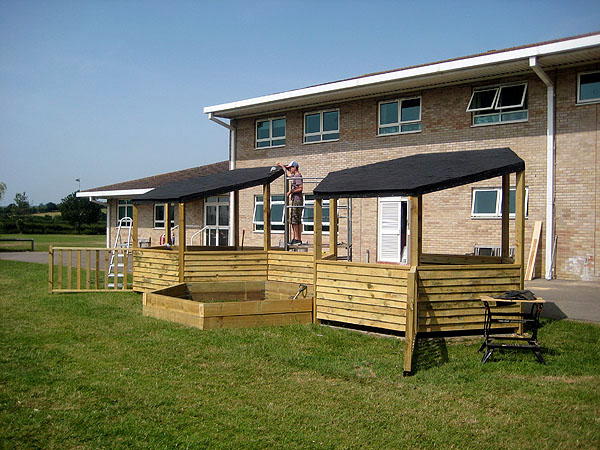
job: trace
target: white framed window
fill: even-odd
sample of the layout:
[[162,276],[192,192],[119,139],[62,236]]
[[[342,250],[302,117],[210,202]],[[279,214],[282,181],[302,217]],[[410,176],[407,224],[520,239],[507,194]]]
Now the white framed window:
[[[165,229],[165,204],[154,204],[154,228]],[[170,210],[170,214],[171,227],[174,227],[175,223],[175,205],[171,204]]]
[[120,220],[126,217],[131,218],[133,217],[133,205],[131,201],[132,200],[118,200],[118,208],[117,221],[117,225]]
[[[285,229],[285,222],[284,224],[285,216],[284,212],[285,206],[285,200],[283,195],[271,195],[271,232],[277,234],[284,233]],[[253,227],[255,232],[264,232],[264,213],[263,206],[264,204],[262,195],[254,195]]]
[[304,143],[311,143],[336,140],[339,140],[339,109],[331,110],[307,113],[304,116]]
[[407,243],[408,229],[408,199],[404,197],[387,197],[383,198],[379,198],[378,219],[378,253],[377,257],[379,262],[389,262],[406,264],[408,260],[408,247]]
[[472,113],[472,122],[473,126],[499,124],[499,123],[522,122],[528,120],[527,99],[527,83],[514,83],[508,84],[474,89],[466,111]]
[[421,97],[408,98],[379,102],[378,107],[378,135],[402,134],[419,132],[422,130],[421,115]]
[[286,117],[280,117],[278,118],[274,118],[259,120],[256,121],[256,149],[285,146],[286,142]]
[[578,74],[577,87],[577,103],[580,104],[600,102],[600,71],[594,71],[590,72],[583,72]]
[[229,235],[229,194],[215,196],[206,198],[204,205],[204,245],[213,246],[227,246]]
[[[471,217],[476,218],[499,218],[503,215],[501,214],[502,192],[502,188],[476,188],[472,190],[472,200]],[[509,218],[515,218],[516,188],[510,188],[509,209]],[[525,216],[528,217],[528,200],[529,188],[526,188],[525,193]]]
[[[315,202],[314,195],[309,194],[304,196],[304,206],[302,214],[303,233],[310,234],[314,234],[314,204]],[[329,216],[330,218],[329,200],[322,200],[322,230],[323,234],[329,234],[330,226]]]

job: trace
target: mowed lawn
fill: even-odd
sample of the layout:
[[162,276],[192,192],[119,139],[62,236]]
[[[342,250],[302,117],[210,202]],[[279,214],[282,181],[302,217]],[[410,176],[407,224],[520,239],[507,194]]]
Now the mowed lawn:
[[491,362],[481,367],[480,338],[421,340],[415,376],[402,378],[403,341],[321,326],[295,326],[232,330],[201,331],[141,316],[141,296],[136,294],[47,294],[47,266],[0,260],[0,448],[114,448],[335,449],[466,448],[517,449],[600,448],[600,326],[566,321],[545,321],[540,336],[548,366],[539,365],[532,353],[496,353]]
[[[49,234],[0,234],[0,239],[34,239],[34,251],[48,251],[50,245],[65,247],[106,247],[106,239],[105,235]],[[26,242],[0,242],[0,251],[21,251],[30,249],[30,243]]]

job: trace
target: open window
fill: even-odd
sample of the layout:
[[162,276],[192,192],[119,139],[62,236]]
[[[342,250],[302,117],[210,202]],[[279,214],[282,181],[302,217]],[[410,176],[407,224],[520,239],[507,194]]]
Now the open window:
[[518,83],[475,89],[472,94],[467,108],[467,112],[471,112],[473,116],[473,125],[483,125],[524,121],[528,120],[527,101],[527,83]]

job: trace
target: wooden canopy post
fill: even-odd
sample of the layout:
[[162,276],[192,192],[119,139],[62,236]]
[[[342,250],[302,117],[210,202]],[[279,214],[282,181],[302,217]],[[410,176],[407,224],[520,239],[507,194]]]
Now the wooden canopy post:
[[338,229],[337,206],[337,199],[332,197],[329,201],[329,229],[330,235],[329,239],[330,243],[329,253],[332,255],[334,260],[337,260],[338,252],[337,244],[338,240]]
[[520,265],[520,290],[524,289],[524,273],[525,269],[524,264],[525,225],[525,172],[521,171],[516,174],[516,191],[515,214],[515,231],[516,235],[515,254],[515,263]]
[[165,243],[168,245],[172,244],[170,236],[171,236],[171,229],[170,214],[171,206],[169,202],[167,202],[164,207],[165,221]]
[[233,197],[233,203],[234,203],[233,207],[234,211],[233,213],[234,221],[232,229],[233,235],[233,244],[236,250],[238,250],[240,245],[239,222],[240,224],[239,203],[239,191],[235,191]]
[[132,232],[133,248],[137,248],[138,246],[138,209],[137,205],[133,204],[132,209]]
[[409,197],[410,203],[410,256],[409,260],[411,266],[417,266],[420,264],[420,260],[422,253],[422,196],[416,197]]
[[510,174],[502,175],[502,192],[501,215],[501,252],[502,262],[508,262],[509,254],[509,240],[510,236],[509,227],[509,211],[510,189]]
[[313,258],[314,263],[313,274],[313,323],[317,323],[317,310],[316,306],[317,292],[317,264],[322,258],[322,199],[318,198],[314,202],[313,228],[314,232],[313,237],[314,241],[313,248],[314,253]]
[[185,203],[181,202],[179,205],[179,211],[178,209],[179,216],[178,245],[179,267],[179,282],[184,283],[185,262],[186,238],[186,228],[185,207]]
[[271,234],[270,225],[271,221],[270,188],[270,184],[268,183],[263,186],[263,215],[264,247],[264,251],[269,251],[271,247]]

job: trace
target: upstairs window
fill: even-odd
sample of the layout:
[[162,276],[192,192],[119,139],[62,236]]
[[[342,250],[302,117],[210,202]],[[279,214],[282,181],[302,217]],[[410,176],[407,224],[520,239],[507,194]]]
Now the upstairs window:
[[286,143],[286,118],[275,118],[273,119],[260,120],[256,122],[256,148],[264,148],[284,146]]
[[[502,217],[501,205],[502,201],[502,188],[485,188],[481,189],[473,189],[472,200],[472,207],[471,216],[475,218],[498,218]],[[516,188],[510,188],[509,207],[509,218],[515,218]],[[525,199],[525,215],[528,216],[528,188],[526,188]]]
[[324,141],[339,140],[339,110],[331,110],[305,114],[304,119],[304,143],[320,142]]
[[[154,228],[160,228],[165,229],[165,204],[154,204]],[[174,227],[175,223],[174,217],[175,213],[175,205],[171,203],[170,212],[170,217],[171,227]]]
[[600,102],[600,71],[595,72],[586,72],[578,74],[578,86],[577,103],[583,103]]
[[421,117],[421,97],[411,98],[380,102],[379,104],[378,135],[384,135],[419,132],[422,130]]
[[471,112],[473,117],[473,125],[485,125],[512,122],[528,121],[527,98],[527,83],[520,83],[475,89],[473,92],[467,108],[467,112]]

